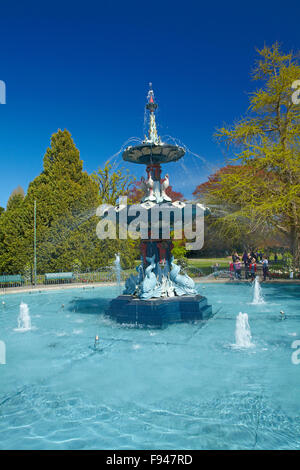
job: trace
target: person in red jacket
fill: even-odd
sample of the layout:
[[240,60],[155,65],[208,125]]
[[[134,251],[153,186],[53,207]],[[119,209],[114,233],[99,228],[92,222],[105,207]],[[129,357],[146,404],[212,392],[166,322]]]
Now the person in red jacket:
[[233,279],[234,275],[234,263],[231,261],[229,264],[230,279]]

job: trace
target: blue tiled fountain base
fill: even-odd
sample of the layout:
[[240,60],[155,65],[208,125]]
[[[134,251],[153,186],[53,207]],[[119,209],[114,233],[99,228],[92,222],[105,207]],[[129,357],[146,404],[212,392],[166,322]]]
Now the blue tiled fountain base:
[[119,323],[126,324],[132,324],[156,327],[163,327],[169,324],[199,320],[207,320],[212,314],[212,307],[207,304],[207,298],[200,295],[176,297],[161,299],[142,300],[129,295],[121,295],[111,301],[106,314]]

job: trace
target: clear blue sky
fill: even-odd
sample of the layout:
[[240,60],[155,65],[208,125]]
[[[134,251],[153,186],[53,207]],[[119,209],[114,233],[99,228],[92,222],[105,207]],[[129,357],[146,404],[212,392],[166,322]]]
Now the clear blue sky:
[[[174,188],[189,197],[197,184],[203,181],[215,166],[223,166],[224,156],[213,138],[214,129],[225,122],[231,123],[246,111],[248,104],[247,92],[252,91],[257,85],[249,79],[255,56],[255,48],[279,41],[285,50],[299,50],[300,1],[203,2],[199,1],[95,1],[33,1],[1,2],[0,27],[0,80],[5,80],[7,87],[7,105],[0,105],[0,205],[4,207],[11,192],[19,184],[26,190],[29,182],[41,172],[43,157],[51,136],[59,128],[67,128],[71,133],[84,161],[84,168],[91,173],[119,150],[125,140],[132,136],[143,137],[144,125],[144,108],[149,80],[152,84],[160,106],[158,114],[159,134],[175,136],[208,162],[203,164],[199,158],[187,154],[182,165],[171,164],[168,168]],[[131,165],[131,169],[135,173],[137,165]]]

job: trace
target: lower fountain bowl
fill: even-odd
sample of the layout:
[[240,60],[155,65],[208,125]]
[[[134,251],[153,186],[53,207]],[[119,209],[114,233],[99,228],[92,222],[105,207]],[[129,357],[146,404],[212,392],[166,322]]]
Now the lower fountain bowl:
[[206,320],[212,316],[212,307],[208,305],[206,297],[199,295],[190,296],[186,295],[181,297],[162,298],[146,300],[142,300],[133,296],[127,295],[121,295],[111,301],[108,310],[104,313],[119,323],[140,326],[162,328],[170,324],[195,321],[200,320]]

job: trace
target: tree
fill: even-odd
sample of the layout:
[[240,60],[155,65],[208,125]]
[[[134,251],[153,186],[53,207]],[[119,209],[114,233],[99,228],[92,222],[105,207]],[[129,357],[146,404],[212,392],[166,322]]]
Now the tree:
[[93,226],[93,233],[96,244],[96,229],[97,220],[95,216],[96,208],[99,204],[98,187],[87,173],[83,171],[83,164],[78,150],[75,145],[69,132],[60,130],[51,137],[51,147],[47,149],[44,159],[44,168],[42,173],[31,182],[25,197],[20,194],[15,194],[10,199],[6,210],[0,218],[0,271],[10,273],[23,272],[28,263],[32,266],[33,252],[33,243],[34,201],[37,201],[38,271],[43,272],[68,268],[76,257],[79,249],[79,244],[83,244],[90,235],[88,231],[81,233],[83,238],[75,243],[67,245],[65,239],[70,239],[70,233],[82,218],[90,219],[90,231]]
[[198,185],[194,191],[193,193],[194,197],[198,199],[199,200],[203,199],[208,194],[213,190],[211,189],[215,189],[219,186],[218,185],[221,180],[222,175],[227,174],[233,173],[238,170],[241,166],[241,165],[227,165],[223,167],[222,167],[215,172],[214,174],[209,176],[207,181]]
[[207,200],[217,204],[223,204],[226,212],[217,222],[224,232],[236,232],[242,224],[247,223],[249,234],[266,232],[283,233],[287,238],[295,263],[299,265],[300,212],[300,105],[294,104],[291,98],[293,82],[300,78],[300,68],[294,53],[282,54],[276,42],[272,47],[266,47],[257,51],[259,56],[253,71],[253,80],[261,82],[261,87],[251,94],[249,112],[242,118],[231,126],[223,127],[217,130],[216,137],[234,153],[230,160],[230,164],[238,164],[235,171],[227,171],[219,175],[219,180],[208,189],[206,196]]
[[174,191],[172,185],[171,185],[167,188],[166,193],[166,195],[171,198],[172,202],[177,201],[183,201],[184,199],[183,193]]
[[97,172],[95,172],[91,175],[93,180],[97,185],[99,189],[99,195],[101,203],[105,203],[115,205],[119,197],[128,195],[130,190],[130,186],[134,183],[135,177],[131,175],[129,171],[122,168],[116,171],[113,170],[113,166],[108,162],[106,162],[104,168],[99,168]]
[[144,196],[144,192],[141,187],[141,181],[136,181],[131,187],[128,194],[128,199],[130,204],[139,204]]
[[[232,201],[221,199],[214,193],[219,189],[222,179],[227,175],[231,175],[241,171],[246,174],[248,170],[247,167],[240,165],[227,165],[217,170],[215,173],[209,176],[207,181],[197,186],[193,194],[199,201],[209,206],[211,213],[205,217],[205,233],[204,237],[205,243],[200,255],[213,255],[215,256],[237,250],[249,249],[258,245],[260,241],[261,231],[251,231],[249,227],[249,222],[248,218],[240,216],[237,220],[233,222],[230,217],[239,207],[236,200]],[[242,174],[239,174],[240,179]]]
[[0,218],[0,272],[5,273],[17,273],[21,272],[27,261],[28,245],[28,241],[26,235],[26,229],[25,216],[23,209],[24,200],[19,195],[13,196],[13,203],[9,204],[5,212],[3,212]]
[[96,210],[101,202],[111,202],[121,195],[124,181],[130,182],[121,172],[107,172],[107,166],[102,170],[105,179],[109,174],[109,191],[105,194],[99,194],[99,174],[97,181],[83,170],[83,162],[70,134],[67,130],[60,130],[51,137],[51,145],[45,153],[43,171],[29,185],[26,196],[19,190],[15,190],[9,200],[6,211],[0,216],[0,272],[13,273],[26,273],[32,269],[33,262],[34,210],[34,202],[37,201],[37,240],[38,244],[37,271],[41,273],[60,271],[73,271],[74,266],[79,266],[84,271],[88,269],[96,270],[100,267],[111,264],[115,253],[121,252],[121,262],[123,267],[133,266],[136,254],[134,244],[129,240],[98,240],[96,233],[96,227],[99,220],[96,216]]
[[23,188],[20,186],[19,186],[13,190],[8,200],[7,205],[7,209],[11,209],[18,206],[23,202],[25,195]]
[[178,240],[172,239],[173,248],[172,251],[172,255],[173,255],[175,259],[183,258],[186,257],[187,251],[185,247],[185,241],[187,240]]

